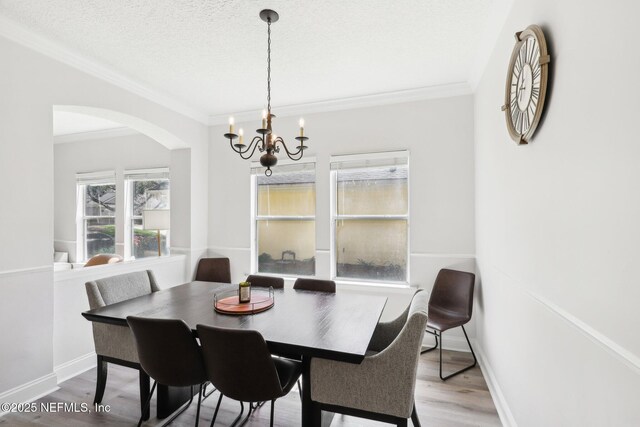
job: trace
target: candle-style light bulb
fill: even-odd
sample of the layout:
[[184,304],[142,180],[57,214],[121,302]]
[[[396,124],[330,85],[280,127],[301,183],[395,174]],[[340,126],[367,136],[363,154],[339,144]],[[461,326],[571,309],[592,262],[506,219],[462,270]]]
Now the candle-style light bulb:
[[299,121],[300,131],[300,136],[303,137],[304,135],[304,126],[305,122],[303,118],[302,117]]
[[239,145],[244,145],[243,138],[243,130],[241,127],[239,130]]
[[266,129],[267,127],[267,111],[263,109],[262,114],[262,129]]
[[234,133],[234,119],[233,117],[229,117],[229,133]]

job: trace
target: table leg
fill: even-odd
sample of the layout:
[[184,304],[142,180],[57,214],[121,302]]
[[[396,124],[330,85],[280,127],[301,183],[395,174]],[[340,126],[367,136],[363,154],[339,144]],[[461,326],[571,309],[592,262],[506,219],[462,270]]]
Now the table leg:
[[142,420],[145,421],[150,418],[150,411],[148,406],[145,411],[145,405],[149,397],[150,389],[150,378],[143,369],[139,369],[139,374],[140,401]]
[[188,401],[193,396],[194,392],[193,387],[172,387],[160,384],[157,384],[157,416],[159,419],[163,419],[169,416],[177,410]]
[[311,358],[308,356],[303,356],[302,361],[302,427],[321,427],[321,411],[316,403],[311,400],[310,379],[310,364]]

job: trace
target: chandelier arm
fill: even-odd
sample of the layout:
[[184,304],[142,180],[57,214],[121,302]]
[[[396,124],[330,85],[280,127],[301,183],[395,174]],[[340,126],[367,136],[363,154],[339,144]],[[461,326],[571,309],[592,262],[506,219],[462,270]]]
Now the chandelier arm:
[[[271,24],[278,21],[279,15],[274,11],[269,9],[265,9],[260,12],[260,18],[267,23],[267,105],[266,118],[263,114],[263,124],[261,128],[256,130],[259,135],[253,138],[250,144],[233,144],[234,140],[240,135],[233,134],[233,122],[231,117],[229,131],[223,135],[229,139],[232,150],[245,160],[250,159],[255,153],[256,149],[268,153],[261,158],[261,162],[268,164],[275,165],[277,162],[276,154],[280,152],[279,142],[290,160],[297,161],[303,158],[305,147],[304,142],[310,138],[304,136],[304,124],[302,119],[300,125],[300,136],[294,138],[299,141],[296,151],[290,151],[281,136],[274,139],[272,132],[272,119],[276,116],[271,113]],[[271,175],[270,165],[265,172],[267,176]]]
[[[260,145],[260,142],[263,142],[263,137],[257,136],[255,136],[249,145],[248,145],[246,150],[239,152],[238,153],[242,159],[247,160],[251,158],[255,152],[256,148]],[[251,149],[251,154],[245,157],[244,154],[245,154],[250,151]]]
[[286,144],[282,138],[283,137],[278,137],[275,141],[280,143],[284,149],[287,155],[290,159],[295,161],[300,160],[303,156],[303,150],[300,146],[296,152],[290,152],[287,147]]

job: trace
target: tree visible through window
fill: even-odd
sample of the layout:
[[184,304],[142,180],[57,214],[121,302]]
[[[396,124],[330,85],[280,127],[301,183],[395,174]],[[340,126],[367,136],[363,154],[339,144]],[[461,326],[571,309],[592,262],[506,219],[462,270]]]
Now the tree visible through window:
[[115,226],[116,204],[116,188],[115,183],[102,183],[98,184],[87,184],[81,186],[83,198],[82,208],[83,212],[82,226],[83,232],[83,237],[84,259],[88,259],[95,255],[103,253],[115,253]]
[[[130,208],[128,213],[129,223],[129,254],[137,259],[152,256],[158,256],[157,231],[144,229],[143,220],[143,210],[170,209],[170,183],[167,172],[150,172],[126,174],[127,185],[130,203]],[[163,255],[169,254],[169,230],[161,230],[160,250]]]

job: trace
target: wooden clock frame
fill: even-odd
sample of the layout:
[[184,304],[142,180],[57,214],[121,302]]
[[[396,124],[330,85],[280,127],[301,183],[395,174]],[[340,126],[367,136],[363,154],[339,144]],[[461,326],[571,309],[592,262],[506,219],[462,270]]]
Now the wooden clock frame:
[[[541,28],[536,25],[530,25],[523,31],[515,33],[516,43],[513,49],[509,65],[505,86],[505,99],[504,104],[501,109],[505,112],[505,117],[509,134],[512,139],[519,145],[528,144],[540,121],[544,107],[546,95],[548,79],[548,66],[550,59],[544,34]],[[531,124],[527,130],[523,133],[518,132],[515,128],[511,118],[511,90],[512,78],[516,61],[519,55],[521,46],[529,38],[534,38],[538,44],[540,52],[539,63],[541,71],[540,78],[540,90],[538,98],[537,107]]]

